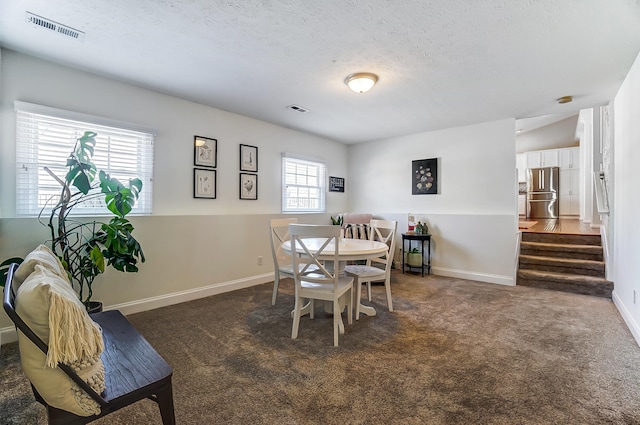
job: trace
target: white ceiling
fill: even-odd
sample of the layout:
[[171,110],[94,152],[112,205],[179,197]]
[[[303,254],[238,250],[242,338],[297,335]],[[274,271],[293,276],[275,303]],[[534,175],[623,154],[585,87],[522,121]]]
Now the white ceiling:
[[[186,99],[347,143],[354,143],[505,118],[569,113],[611,101],[640,49],[640,1],[634,0],[306,0],[0,0],[0,46]],[[26,23],[26,10],[86,33],[81,42]],[[367,94],[353,94],[343,82],[348,74],[363,71],[379,74],[378,84]],[[560,106],[554,99],[569,94],[576,100]],[[294,103],[310,110],[303,114],[286,108]]]

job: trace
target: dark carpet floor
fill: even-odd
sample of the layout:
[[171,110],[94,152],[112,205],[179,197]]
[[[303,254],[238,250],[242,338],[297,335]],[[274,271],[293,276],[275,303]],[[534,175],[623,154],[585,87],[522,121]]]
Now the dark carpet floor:
[[[298,340],[291,340],[292,281],[283,281],[276,306],[270,306],[271,284],[264,285],[133,315],[128,317],[174,368],[174,396],[177,424],[612,424],[640,424],[640,350],[610,299],[524,287],[511,287],[433,276],[393,273],[394,312],[387,312],[383,286],[375,286],[372,304],[379,313],[348,325],[338,348],[332,347],[332,320],[318,307],[315,319],[302,318]],[[34,402],[28,383],[20,371],[16,344],[7,344],[0,350],[0,424],[46,424],[44,409]],[[97,424],[161,424],[157,407],[149,401],[144,401],[99,420]]]

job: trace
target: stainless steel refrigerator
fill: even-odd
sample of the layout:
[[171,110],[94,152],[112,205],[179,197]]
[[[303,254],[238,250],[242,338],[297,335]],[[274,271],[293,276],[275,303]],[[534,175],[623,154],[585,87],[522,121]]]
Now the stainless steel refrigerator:
[[527,169],[527,194],[526,217],[529,218],[549,219],[558,218],[559,214],[559,201],[558,197],[559,185],[559,167],[547,167],[545,168],[533,168]]

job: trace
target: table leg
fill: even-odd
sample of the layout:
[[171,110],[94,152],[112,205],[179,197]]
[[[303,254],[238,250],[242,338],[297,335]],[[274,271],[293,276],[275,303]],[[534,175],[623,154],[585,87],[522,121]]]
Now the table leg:
[[353,282],[354,286],[354,290],[355,302],[354,301],[355,307],[355,319],[359,321],[360,313],[362,313],[368,316],[375,316],[376,312],[375,308],[365,305],[361,304],[361,293],[362,285],[359,281],[357,277],[355,277]]
[[422,264],[422,268],[421,272],[423,278],[424,276],[424,239],[422,239],[421,244]]
[[402,272],[404,275],[405,271],[405,240],[403,236],[402,243],[402,257],[401,262],[402,260]]
[[431,251],[430,247],[431,243],[431,238],[429,238],[428,241],[428,253],[427,251],[428,265],[427,274],[430,275],[431,267]]
[[360,304],[360,313],[362,313],[368,316],[376,316],[376,311],[374,307],[364,305]]
[[[305,304],[301,310],[301,316],[303,316],[311,313],[311,302],[309,301]],[[291,316],[293,319],[294,315],[294,311],[291,312]]]

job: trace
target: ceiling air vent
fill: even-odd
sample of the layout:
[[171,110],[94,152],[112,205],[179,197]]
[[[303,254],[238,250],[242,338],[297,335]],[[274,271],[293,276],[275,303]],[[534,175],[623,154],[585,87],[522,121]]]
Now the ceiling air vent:
[[38,27],[52,31],[64,36],[79,40],[84,40],[85,33],[83,32],[40,16],[34,14],[26,11],[26,22],[31,24],[36,27]]
[[287,106],[288,109],[299,112],[303,113],[308,112],[308,109],[302,107],[294,104],[292,105]]

